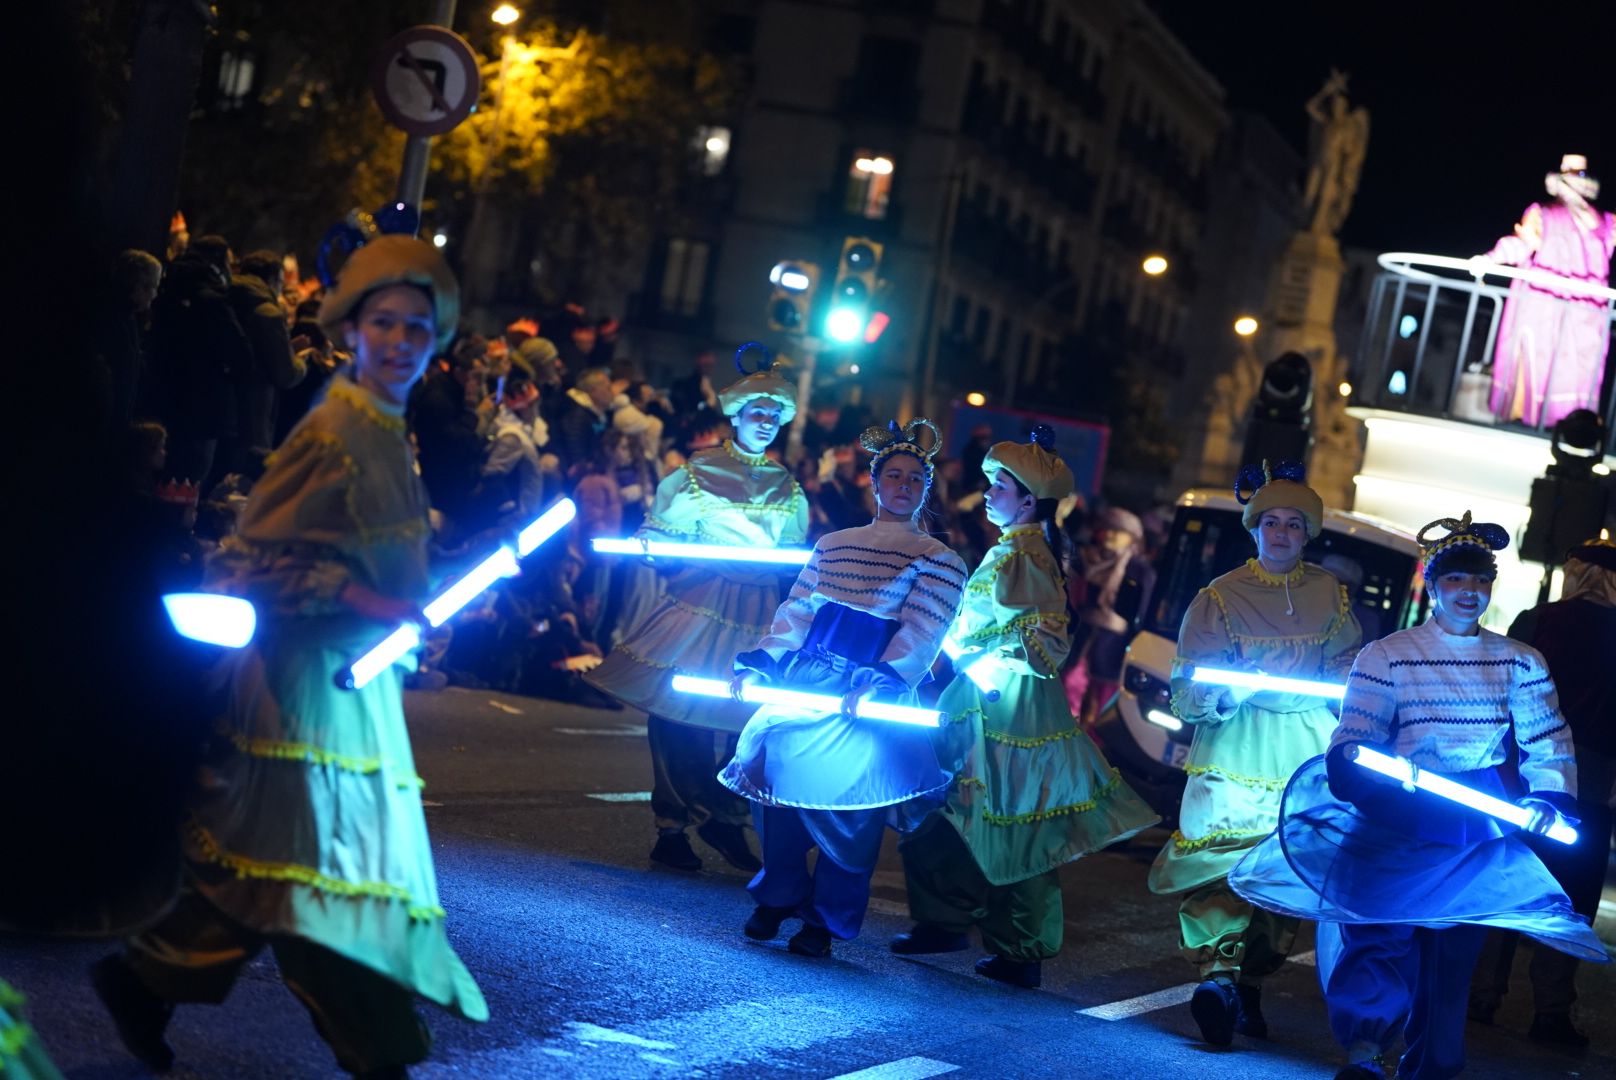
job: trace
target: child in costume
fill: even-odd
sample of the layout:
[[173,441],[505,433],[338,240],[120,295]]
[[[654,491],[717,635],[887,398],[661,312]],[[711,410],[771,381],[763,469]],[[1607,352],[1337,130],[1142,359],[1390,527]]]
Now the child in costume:
[[428,1053],[431,1038],[412,1001],[418,994],[469,1020],[487,1019],[485,999],[447,940],[402,699],[402,667],[354,691],[336,689],[334,675],[402,622],[416,618],[431,589],[427,558],[428,504],[405,430],[404,403],[434,352],[452,339],[458,316],[458,286],[434,246],[409,237],[385,234],[354,251],[321,307],[321,323],[356,352],[351,371],[334,376],[325,399],[298,424],[251,492],[237,531],[209,563],[209,588],[250,598],[260,615],[255,640],[232,659],[229,702],[187,829],[189,871],[176,908],[93,970],[94,983],[128,1048],[151,1067],[166,1068],[174,1056],[163,1035],[175,1002],[222,1002],[244,965],[266,944],[273,948],[283,980],[308,1009],[344,1069],[362,1076],[397,1076]]
[[[816,715],[774,706],[758,709],[744,728],[734,758],[719,777],[728,788],[750,799],[763,850],[763,867],[748,887],[757,907],[743,931],[754,940],[772,940],[786,918],[800,917],[804,926],[788,943],[792,953],[828,956],[833,938],[851,940],[860,930],[886,824],[907,832],[937,803],[952,779],[938,762],[929,732],[922,727],[854,717],[857,700],[874,693],[885,701],[913,702],[915,688],[926,679],[957,610],[966,576],[962,559],[915,524],[932,481],[938,429],[919,418],[900,431],[896,424],[866,430],[859,441],[875,455],[870,467],[879,511],[871,524],[829,533],[819,540],[766,637],[735,659],[737,696],[748,682],[762,680],[795,689],[845,695],[841,715]],[[814,846],[820,855],[811,875],[805,861]],[[918,443],[922,428],[933,433],[929,448]]]
[[[748,820],[747,804],[717,783],[716,775],[733,754],[735,737],[753,710],[741,705],[679,694],[670,686],[676,674],[729,679],[735,655],[758,641],[782,596],[778,571],[766,565],[693,559],[672,573],[662,600],[584,680],[597,689],[648,713],[648,734],[653,770],[652,808],[659,834],[649,858],[677,869],[695,871],[703,866],[684,832],[693,823],[699,836],[737,869],[756,871],[760,864],[748,846],[743,829]],[[736,353],[736,366],[744,376],[718,395],[735,435],[720,446],[697,452],[659,483],[652,510],[635,536],[646,539],[754,547],[802,545],[807,539],[809,504],[787,468],[763,456],[782,426],[797,414],[796,386],[772,368],[763,347],[751,342]],[[742,359],[752,349],[763,359],[747,374]]]
[[[944,766],[957,772],[945,806],[902,844],[909,905],[917,926],[892,941],[892,952],[908,955],[963,950],[970,926],[978,926],[989,955],[976,964],[978,974],[1030,988],[1041,983],[1041,962],[1060,951],[1064,922],[1058,867],[1134,834],[1160,820],[1108,763],[1072,715],[1058,672],[1070,646],[1066,587],[1060,554],[1065,538],[1053,521],[1056,504],[1074,489],[1072,472],[1053,450],[1053,431],[1039,424],[1028,444],[1001,442],[991,447],[981,466],[991,483],[986,495],[986,514],[1002,535],[970,579],[951,635],[962,647],[955,677],[937,702],[946,722],[937,742]],[[962,672],[973,664],[996,693],[994,697]]]
[[[1545,834],[1575,802],[1576,775],[1570,735],[1542,656],[1530,647],[1480,627],[1497,569],[1493,553],[1509,542],[1500,526],[1472,523],[1468,512],[1461,520],[1443,519],[1420,530],[1432,616],[1426,623],[1371,643],[1356,658],[1328,755],[1306,763],[1287,786],[1279,829],[1237,865],[1229,881],[1246,900],[1301,918],[1319,919],[1317,963],[1333,1033],[1349,1057],[1336,1080],[1380,1080],[1385,1056],[1401,1031],[1407,1045],[1396,1074],[1403,1080],[1445,1080],[1463,1070],[1467,988],[1487,926],[1516,930],[1581,958],[1604,962],[1606,951],[1541,862],[1512,829],[1477,811],[1380,777],[1350,760],[1349,749],[1369,745],[1490,795],[1508,798],[1499,772],[1511,740],[1518,746],[1530,832]],[[1426,534],[1437,527],[1448,534],[1427,543]]]
[[1281,790],[1296,768],[1325,749],[1337,718],[1323,699],[1315,696],[1209,685],[1192,681],[1192,668],[1199,665],[1308,679],[1343,679],[1362,636],[1343,585],[1327,571],[1302,561],[1304,545],[1322,532],[1323,506],[1320,497],[1303,483],[1301,466],[1283,464],[1271,470],[1266,462],[1261,469],[1247,466],[1236,485],[1236,496],[1244,506],[1242,521],[1257,545],[1257,557],[1213,581],[1197,595],[1182,620],[1172,678],[1172,710],[1195,730],[1185,769],[1188,778],[1180,809],[1180,825],[1150,870],[1149,885],[1154,893],[1180,895],[1181,949],[1203,978],[1191,999],[1191,1012],[1208,1044],[1229,1045],[1235,1032],[1262,1038],[1267,1030],[1260,1008],[1260,981],[1280,968],[1293,945],[1298,921],[1254,908],[1229,889],[1226,873],[1277,824]]

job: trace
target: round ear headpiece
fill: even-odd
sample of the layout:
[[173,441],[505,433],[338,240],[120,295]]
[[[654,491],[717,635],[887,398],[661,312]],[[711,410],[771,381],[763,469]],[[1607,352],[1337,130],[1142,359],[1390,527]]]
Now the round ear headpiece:
[[[894,419],[884,427],[872,426],[860,434],[859,443],[866,451],[876,455],[877,461],[900,448],[921,460],[930,469],[941,444],[940,430],[930,419],[916,418],[901,428]],[[921,443],[921,432],[929,432],[930,436],[925,445]]]
[[1246,505],[1265,484],[1275,480],[1286,480],[1301,484],[1306,482],[1306,468],[1301,462],[1287,460],[1273,463],[1265,458],[1260,465],[1248,464],[1240,470],[1234,488],[1235,497],[1241,505]]
[[[1416,538],[1427,561],[1440,552],[1459,546],[1474,546],[1490,552],[1501,550],[1507,547],[1510,541],[1509,533],[1502,526],[1492,523],[1473,523],[1471,512],[1467,510],[1460,519],[1442,518],[1429,523],[1420,530]],[[1426,538],[1428,533],[1439,528],[1444,530],[1446,535],[1431,539]]]
[[1033,444],[1046,451],[1053,453],[1055,449],[1056,436],[1053,428],[1046,424],[1041,423],[1034,426],[1029,433],[1030,440]]
[[[737,349],[734,358],[735,367],[744,376],[754,374],[766,373],[774,369],[784,369],[790,365],[781,359],[760,342],[753,341],[745,343]],[[749,371],[745,364],[744,356],[750,351],[755,351],[754,367]]]

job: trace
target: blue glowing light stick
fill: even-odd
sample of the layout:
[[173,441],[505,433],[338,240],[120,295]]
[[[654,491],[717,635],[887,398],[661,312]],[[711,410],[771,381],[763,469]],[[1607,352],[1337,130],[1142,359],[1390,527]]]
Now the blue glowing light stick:
[[1264,690],[1298,694],[1338,700],[1344,696],[1346,684],[1270,675],[1252,672],[1224,669],[1195,665],[1189,676],[1193,681],[1203,684],[1250,688],[1260,691]]
[[256,630],[256,611],[248,600],[232,596],[195,592],[165,594],[161,600],[177,633],[193,640],[229,648],[242,648],[250,642]]
[[964,648],[951,637],[945,637],[942,650],[954,664],[956,672],[965,676],[977,685],[989,702],[997,702],[1002,694],[995,684],[992,673],[1003,668],[996,655],[986,654],[969,657],[963,665],[959,661]]
[[599,554],[660,556],[678,558],[790,565],[805,565],[811,553],[811,549],[689,543],[631,538],[597,538],[592,541],[592,549]]
[[[742,700],[749,704],[774,705],[800,709],[810,712],[833,714],[842,711],[842,698],[833,695],[801,691],[769,686],[750,685],[743,691]],[[860,700],[856,715],[861,719],[876,719],[927,727],[939,727],[941,722],[939,711],[867,700]],[[703,696],[727,699],[731,698],[729,682],[684,675],[674,675],[671,685],[675,691]]]
[[[571,499],[563,499],[518,533],[516,550],[502,546],[428,603],[422,610],[430,627],[440,626],[497,581],[519,572],[517,557],[529,554],[571,521],[576,516],[576,507]],[[360,689],[421,643],[420,629],[413,623],[408,623],[395,630],[336,677],[339,686],[346,689]]]
[[[1361,766],[1396,780],[1408,788],[1417,788],[1488,814],[1511,825],[1524,829],[1533,817],[1533,811],[1458,783],[1446,777],[1422,770],[1406,759],[1395,755],[1389,755],[1365,746],[1357,745],[1348,747],[1347,756]],[[1568,845],[1578,842],[1578,832],[1558,817],[1547,833],[1550,838]]]

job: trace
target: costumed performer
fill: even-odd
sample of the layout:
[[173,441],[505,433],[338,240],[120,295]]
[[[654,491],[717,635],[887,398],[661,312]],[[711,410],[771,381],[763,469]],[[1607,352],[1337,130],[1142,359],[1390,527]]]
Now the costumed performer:
[[[1564,416],[1578,408],[1598,409],[1610,334],[1609,302],[1595,295],[1552,288],[1518,279],[1513,281],[1498,329],[1498,342],[1493,361],[1489,407],[1497,419],[1551,428]],[[1616,216],[1591,205],[1599,192],[1599,182],[1589,175],[1584,155],[1564,154],[1558,172],[1545,175],[1545,187],[1552,201],[1529,205],[1512,235],[1502,238],[1483,258],[1506,264],[1538,269],[1586,285],[1607,286],[1616,232]]]
[[[746,842],[747,804],[716,781],[734,751],[735,738],[753,711],[749,706],[680,694],[672,689],[673,675],[729,679],[736,654],[752,646],[765,631],[784,591],[778,569],[766,565],[691,559],[674,567],[661,602],[615,646],[604,662],[583,677],[591,686],[648,714],[648,736],[653,769],[652,809],[659,834],[649,858],[676,869],[695,871],[703,867],[684,830],[694,823],[699,837],[736,868],[754,873],[761,865]],[[645,539],[753,547],[797,546],[807,542],[809,503],[787,468],[763,455],[780,431],[797,413],[796,385],[780,374],[761,345],[749,343],[737,351],[735,363],[743,376],[718,395],[734,435],[715,448],[698,451],[659,483],[652,509],[635,536]],[[754,370],[747,374],[743,357],[754,350],[759,358]]]
[[[874,522],[821,536],[766,637],[735,658],[735,693],[757,680],[789,688],[844,696],[842,714],[818,715],[797,709],[764,706],[746,723],[734,758],[719,777],[727,787],[750,800],[763,851],[763,867],[747,888],[757,905],[743,931],[754,940],[772,940],[786,918],[801,918],[803,928],[788,943],[792,953],[828,956],[832,939],[851,940],[860,930],[886,824],[907,833],[938,805],[952,778],[938,762],[930,732],[923,727],[854,717],[857,701],[871,695],[908,705],[929,673],[958,609],[966,575],[962,559],[916,524],[931,484],[939,433],[931,421],[918,418],[905,427],[867,428],[859,440],[874,456],[870,466],[878,510]],[[807,870],[807,853],[816,846],[820,854],[812,874]],[[922,431],[931,431],[930,446],[919,443]]]
[[[1493,552],[1507,546],[1508,534],[1498,525],[1476,523],[1467,512],[1462,519],[1441,519],[1420,530],[1432,614],[1429,621],[1371,643],[1356,658],[1328,753],[1301,768],[1285,791],[1281,826],[1233,870],[1229,881],[1248,901],[1318,921],[1317,962],[1332,1031],[1349,1058],[1336,1080],[1381,1080],[1384,1058],[1401,1032],[1407,1046],[1396,1071],[1401,1080],[1445,1080],[1463,1070],[1467,988],[1487,926],[1516,930],[1585,959],[1604,961],[1606,950],[1514,828],[1503,830],[1495,818],[1370,772],[1347,757],[1352,747],[1371,746],[1489,795],[1510,799],[1499,773],[1511,741],[1519,750],[1518,773],[1528,794],[1518,802],[1533,811],[1527,831],[1544,835],[1575,802],[1576,774],[1571,735],[1542,655],[1530,647],[1480,627],[1497,570]],[[1446,534],[1427,541],[1434,528]]]
[[1305,484],[1299,464],[1243,468],[1234,489],[1258,555],[1213,581],[1194,598],[1182,621],[1173,668],[1171,709],[1195,729],[1185,768],[1187,781],[1180,809],[1180,825],[1151,868],[1148,886],[1157,894],[1180,894],[1179,923],[1182,954],[1198,968],[1202,981],[1191,998],[1191,1012],[1208,1044],[1228,1046],[1234,1033],[1265,1038],[1268,1029],[1260,1009],[1261,980],[1279,970],[1294,944],[1298,920],[1255,908],[1230,890],[1225,877],[1241,857],[1276,827],[1282,790],[1296,768],[1325,749],[1337,719],[1322,697],[1197,683],[1190,678],[1191,668],[1201,665],[1307,679],[1342,680],[1360,643],[1360,631],[1343,585],[1329,572],[1302,560],[1304,546],[1323,531],[1323,500]]
[[1038,425],[1030,443],[1000,442],[990,449],[981,466],[991,482],[985,497],[986,515],[1002,534],[967,583],[961,610],[949,634],[963,647],[956,666],[980,662],[999,694],[995,701],[965,674],[957,674],[938,700],[945,725],[936,738],[941,763],[956,774],[945,805],[901,844],[913,929],[891,942],[892,952],[906,955],[958,951],[968,947],[967,930],[976,925],[989,955],[975,965],[979,974],[1015,985],[1035,988],[1041,981],[1041,962],[1060,951],[1064,919],[1058,868],[1155,824],[1160,819],[1120,778],[1073,715],[1058,673],[1070,647],[1070,622],[1062,555],[1067,541],[1054,520],[1057,503],[1074,489],[1072,472],[1053,450],[1054,432]]
[[209,588],[250,598],[259,613],[256,639],[231,658],[229,698],[186,830],[187,878],[177,904],[163,919],[93,968],[94,983],[129,1050],[153,1068],[167,1068],[174,1054],[162,1035],[176,1002],[222,1002],[245,964],[268,943],[286,984],[303,1003],[344,1069],[363,1076],[400,1076],[430,1050],[430,1034],[412,1003],[417,994],[471,1021],[489,1016],[482,994],[446,937],[412,749],[402,709],[402,666],[353,691],[336,689],[335,674],[403,621],[422,618],[418,605],[432,594],[427,558],[428,498],[415,467],[403,419],[407,396],[432,356],[456,331],[459,288],[435,247],[410,237],[384,234],[354,251],[321,306],[321,324],[356,353],[351,370],[334,375],[325,399],[300,421],[253,488],[237,531],[209,561]]

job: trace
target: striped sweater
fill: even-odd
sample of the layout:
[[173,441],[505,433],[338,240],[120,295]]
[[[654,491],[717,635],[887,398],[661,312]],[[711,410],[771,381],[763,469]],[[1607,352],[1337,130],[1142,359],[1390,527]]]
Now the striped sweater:
[[776,660],[802,646],[815,613],[828,601],[900,622],[900,627],[881,658],[910,686],[917,686],[935,661],[945,635],[959,609],[966,573],[962,559],[946,546],[905,522],[880,522],[830,533],[820,538],[787,598],[779,607],[769,632],[758,645]]
[[1556,691],[1543,657],[1533,648],[1482,628],[1477,636],[1455,636],[1445,633],[1434,619],[1373,642],[1360,652],[1351,672],[1332,747],[1351,741],[1388,746],[1421,767],[1445,774],[1501,766],[1507,755],[1507,737],[1512,733],[1520,751],[1519,771],[1528,791],[1576,793],[1576,773],[1569,727],[1559,709]]

